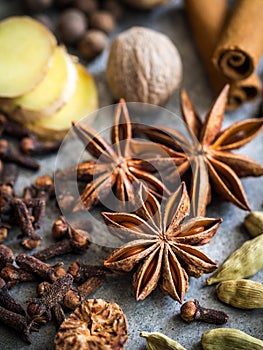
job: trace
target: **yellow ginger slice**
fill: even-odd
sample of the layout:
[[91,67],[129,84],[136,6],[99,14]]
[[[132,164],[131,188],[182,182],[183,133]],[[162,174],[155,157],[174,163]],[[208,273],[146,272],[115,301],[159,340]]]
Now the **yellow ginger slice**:
[[37,21],[29,17],[24,16],[10,17],[0,22],[0,97],[16,97],[26,93],[32,89],[42,80],[49,69],[56,46],[56,40],[53,34],[44,26]]
[[[35,132],[40,138],[51,140],[62,140],[65,135],[70,128],[73,120],[77,121],[95,111],[98,107],[98,95],[96,86],[93,78],[87,71],[84,66],[79,63],[75,63],[78,75],[77,83],[75,91],[70,100],[56,113],[52,117],[43,119],[35,122],[26,122],[24,125]],[[90,118],[95,117],[94,113]]]
[[60,109],[63,105],[69,101],[75,90],[77,79],[77,71],[74,63],[63,47],[57,47],[55,51],[51,66],[48,72],[42,81],[31,91],[13,100],[12,103],[14,108],[13,115],[13,119],[23,123],[24,119],[26,121],[33,122],[46,117],[50,117]]

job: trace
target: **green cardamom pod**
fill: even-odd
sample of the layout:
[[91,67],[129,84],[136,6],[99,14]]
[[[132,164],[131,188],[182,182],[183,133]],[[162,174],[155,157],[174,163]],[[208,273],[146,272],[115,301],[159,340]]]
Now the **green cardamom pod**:
[[255,211],[250,213],[245,217],[244,222],[244,224],[246,228],[252,237],[255,237],[261,234],[263,234],[263,211]]
[[207,279],[207,284],[209,285],[223,281],[235,279],[239,279],[246,278],[252,276],[257,272],[263,268],[263,234],[255,238],[246,242],[239,248],[230,255],[224,262],[215,272],[211,277]]
[[263,341],[247,334],[246,333],[236,329],[222,328],[217,328],[203,333],[201,341],[204,350],[263,350]]
[[242,279],[237,280],[233,280],[225,281],[219,283],[216,288],[217,295],[219,299],[223,302],[231,305],[237,308],[248,309],[263,308],[263,286],[261,283],[254,281]]
[[150,332],[142,332],[141,331],[140,336],[146,338],[146,349],[149,350],[187,350],[183,347],[177,342],[163,334],[158,332],[148,333]]

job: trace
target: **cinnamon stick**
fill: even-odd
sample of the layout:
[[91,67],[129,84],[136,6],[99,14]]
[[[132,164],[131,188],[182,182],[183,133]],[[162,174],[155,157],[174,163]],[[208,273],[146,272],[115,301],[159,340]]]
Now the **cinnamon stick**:
[[227,25],[222,33],[214,51],[212,59],[215,66],[227,77],[234,80],[239,80],[244,79],[250,76],[256,68],[257,66],[263,51],[263,39],[262,35],[263,31],[263,0],[239,0],[236,5],[229,20]]
[[238,108],[243,103],[251,100],[258,96],[261,92],[261,84],[259,79],[255,73],[248,78],[247,79],[233,82],[222,75],[222,73],[216,69],[211,60],[212,53],[225,24],[228,14],[228,9],[226,0],[217,0],[216,2],[209,0],[201,0],[197,1],[193,0],[185,0],[185,7],[196,45],[204,65],[210,83],[215,93],[218,94],[226,83],[230,83],[230,88],[227,109],[232,110]]

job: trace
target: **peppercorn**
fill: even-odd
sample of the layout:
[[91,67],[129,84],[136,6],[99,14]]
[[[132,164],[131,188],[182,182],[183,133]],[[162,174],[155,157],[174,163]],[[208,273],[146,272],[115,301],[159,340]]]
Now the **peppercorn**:
[[89,23],[91,28],[100,30],[106,33],[107,34],[111,33],[114,29],[115,25],[115,20],[111,13],[108,11],[100,10],[95,12],[90,16]]
[[89,15],[96,11],[98,8],[98,0],[74,0],[73,6],[77,8],[81,11],[85,13],[87,15]]
[[78,40],[82,37],[86,30],[87,26],[87,21],[85,16],[84,13],[77,9],[71,8],[68,9],[63,11],[58,19],[57,30],[59,38],[65,43],[71,45],[72,45],[76,44]]
[[95,30],[90,30],[86,32],[82,38],[80,40],[78,44],[78,49],[79,53],[85,60],[90,61],[97,57],[105,48],[107,44],[108,40],[107,35],[102,31],[94,29]]
[[29,11],[32,12],[40,12],[45,10],[51,7],[53,2],[53,0],[23,0],[22,2],[24,7]]
[[106,0],[108,1],[104,1],[102,5],[103,9],[110,12],[117,21],[122,19],[124,12],[124,10],[122,4],[117,0]]
[[55,30],[54,23],[49,16],[48,16],[44,14],[38,14],[33,17],[42,24],[52,32],[56,31]]

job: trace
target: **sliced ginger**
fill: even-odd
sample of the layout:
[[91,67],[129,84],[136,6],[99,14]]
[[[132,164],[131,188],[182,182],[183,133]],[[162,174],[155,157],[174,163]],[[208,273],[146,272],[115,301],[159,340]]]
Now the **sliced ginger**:
[[45,76],[50,66],[56,45],[56,40],[53,34],[41,24],[37,21],[29,17],[23,16],[19,17],[10,17],[0,22],[0,97],[16,97],[26,93],[35,87]]
[[75,90],[77,79],[77,71],[74,63],[63,47],[57,47],[54,54],[51,66],[43,80],[31,91],[15,99],[10,99],[10,101],[13,105],[13,119],[14,119],[22,123],[25,121],[34,122],[40,119],[51,116],[59,110],[63,105],[69,101]]
[[70,128],[73,120],[76,121],[95,111],[98,107],[98,95],[96,86],[92,76],[88,73],[83,65],[75,63],[78,74],[77,85],[74,93],[68,102],[56,113],[52,117],[39,120],[33,123],[31,122],[26,122],[23,124],[32,130],[40,137],[45,139],[54,140],[54,139],[61,140]]

